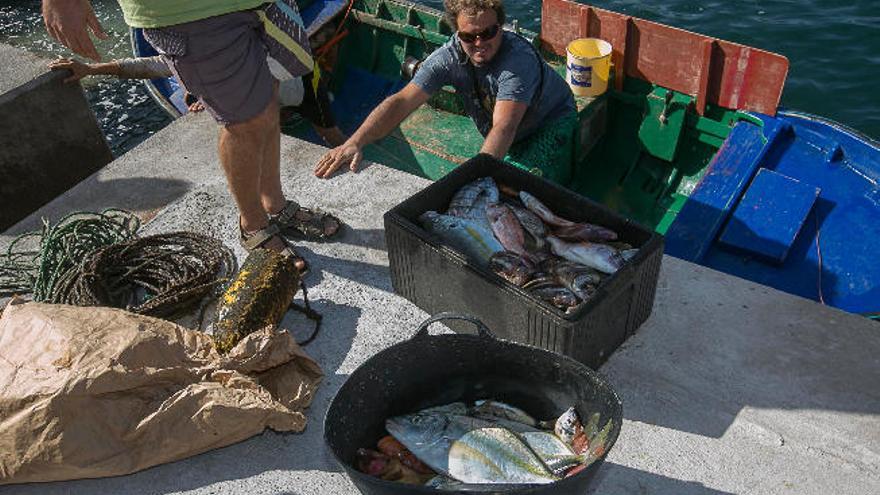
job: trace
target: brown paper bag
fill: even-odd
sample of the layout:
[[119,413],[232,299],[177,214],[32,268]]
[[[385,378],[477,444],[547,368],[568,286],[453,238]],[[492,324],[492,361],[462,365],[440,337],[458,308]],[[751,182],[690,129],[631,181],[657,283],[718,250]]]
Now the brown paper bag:
[[303,411],[310,403],[322,375],[319,366],[303,352],[288,332],[269,327],[249,335],[225,356],[215,353],[209,336],[166,321],[108,308],[89,308],[12,301],[0,317],[0,484],[99,477],[125,474],[235,443],[262,432],[267,427],[277,431],[302,431],[307,423]]

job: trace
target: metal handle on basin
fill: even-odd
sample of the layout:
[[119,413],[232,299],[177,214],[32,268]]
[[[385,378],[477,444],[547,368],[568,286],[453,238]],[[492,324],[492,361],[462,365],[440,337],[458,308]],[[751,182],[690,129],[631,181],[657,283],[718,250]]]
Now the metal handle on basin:
[[427,319],[421,324],[412,338],[420,338],[429,335],[428,328],[433,323],[448,319],[455,319],[467,321],[474,324],[477,329],[477,335],[484,338],[496,339],[496,337],[486,326],[481,320],[473,316],[461,313],[451,312],[442,312]]

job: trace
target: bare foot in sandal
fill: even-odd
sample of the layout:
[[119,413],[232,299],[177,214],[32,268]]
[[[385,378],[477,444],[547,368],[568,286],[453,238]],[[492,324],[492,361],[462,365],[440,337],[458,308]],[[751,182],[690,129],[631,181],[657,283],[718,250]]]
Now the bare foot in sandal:
[[284,234],[297,236],[309,240],[317,241],[327,239],[336,235],[342,226],[342,222],[335,216],[317,209],[303,207],[293,201],[288,200],[283,208],[279,212],[269,214],[271,224],[277,225]]
[[240,226],[240,243],[245,250],[249,252],[258,248],[270,249],[278,252],[293,259],[294,265],[300,273],[300,275],[304,275],[308,270],[307,262],[299,255],[291,244],[286,241],[280,234],[279,228],[275,224],[270,224],[266,227],[253,232],[246,231]]

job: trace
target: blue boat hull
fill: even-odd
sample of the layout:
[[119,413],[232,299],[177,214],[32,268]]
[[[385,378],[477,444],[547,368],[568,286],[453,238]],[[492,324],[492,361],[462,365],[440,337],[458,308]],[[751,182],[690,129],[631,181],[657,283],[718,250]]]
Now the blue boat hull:
[[[855,313],[872,314],[880,311],[880,245],[876,242],[880,237],[880,144],[834,121],[802,113],[782,110],[774,117],[755,114],[758,123],[739,122],[667,233],[667,253],[706,266]],[[763,180],[772,174],[777,180]]]

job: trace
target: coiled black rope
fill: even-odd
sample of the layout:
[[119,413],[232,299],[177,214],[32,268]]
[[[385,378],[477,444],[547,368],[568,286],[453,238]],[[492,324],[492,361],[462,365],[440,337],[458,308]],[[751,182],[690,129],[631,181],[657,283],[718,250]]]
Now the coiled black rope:
[[84,259],[80,270],[68,272],[58,283],[58,302],[83,306],[108,306],[126,309],[135,313],[158,317],[178,316],[200,302],[207,294],[216,294],[235,272],[237,265],[233,252],[217,239],[191,232],[173,232],[142,237],[102,247],[92,252]]

